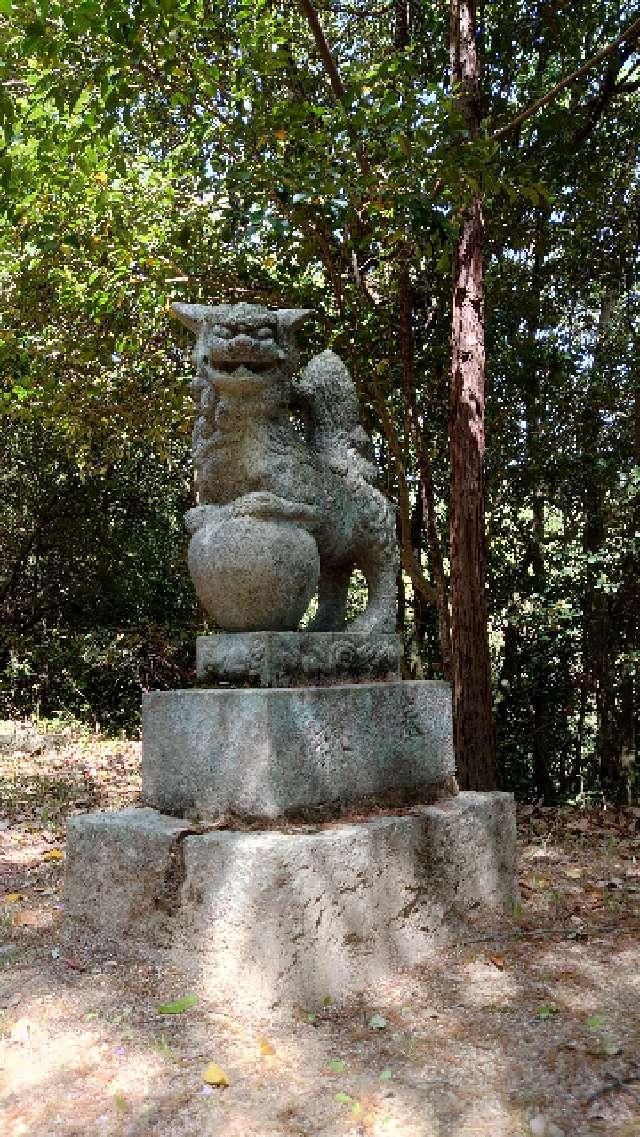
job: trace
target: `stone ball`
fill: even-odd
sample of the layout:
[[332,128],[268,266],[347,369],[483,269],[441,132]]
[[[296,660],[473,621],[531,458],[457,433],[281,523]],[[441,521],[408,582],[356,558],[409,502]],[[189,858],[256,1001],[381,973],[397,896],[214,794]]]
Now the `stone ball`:
[[319,573],[319,555],[315,540],[307,530],[293,522],[243,516],[206,523],[191,539],[188,556],[189,569],[201,604],[220,629],[226,631],[295,630],[317,590]]

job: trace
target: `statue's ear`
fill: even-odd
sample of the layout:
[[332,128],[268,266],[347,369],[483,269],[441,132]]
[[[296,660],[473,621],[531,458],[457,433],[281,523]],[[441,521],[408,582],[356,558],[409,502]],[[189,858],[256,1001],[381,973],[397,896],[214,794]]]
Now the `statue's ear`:
[[277,313],[279,328],[285,331],[294,331],[310,316],[314,314],[314,310],[310,309],[279,309]]
[[211,306],[175,302],[170,305],[172,311],[179,320],[193,331],[198,332],[202,323],[213,310]]

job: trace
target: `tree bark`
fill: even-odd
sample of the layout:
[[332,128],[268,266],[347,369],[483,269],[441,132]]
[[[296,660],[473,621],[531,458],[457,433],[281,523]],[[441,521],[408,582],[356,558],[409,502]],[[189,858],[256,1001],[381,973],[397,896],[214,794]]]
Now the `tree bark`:
[[[613,614],[610,599],[602,589],[597,587],[598,567],[588,560],[583,604],[582,668],[587,698],[594,698],[596,714],[596,730],[595,747],[602,791],[608,800],[620,799],[622,788],[621,773],[616,741],[616,678],[615,674],[616,630],[612,625]],[[581,437],[584,523],[583,548],[588,557],[597,558],[603,553],[606,537],[606,527],[604,511],[605,489],[598,459],[601,442],[602,419],[603,373],[606,368],[606,348],[619,289],[616,284],[609,287],[603,297],[590,381],[585,395],[581,423]]]
[[[420,528],[426,523],[428,564],[434,581],[442,671],[444,678],[450,680],[452,676],[450,615],[448,589],[441,545],[436,522],[435,494],[430,456],[425,446],[424,431],[418,411],[415,368],[415,345],[413,329],[414,300],[409,266],[406,261],[401,261],[397,270],[399,324],[398,328],[400,352],[402,362],[405,430],[405,448],[412,442],[414,447],[419,479],[419,490],[415,513],[420,519]],[[395,17],[394,42],[397,50],[408,48],[410,37],[408,0],[395,0]],[[423,593],[414,589],[414,625],[418,644],[424,636],[424,611],[425,599]],[[418,540],[412,539],[416,561],[420,564],[421,541],[418,533]]]
[[[426,522],[429,566],[434,583],[443,676],[447,679],[452,678],[451,634],[448,590],[441,546],[436,523],[435,492],[430,458],[424,446],[423,429],[420,423],[416,397],[414,340],[412,323],[413,313],[413,300],[409,270],[407,264],[401,264],[397,272],[399,311],[399,335],[403,372],[403,385],[405,421],[405,446],[413,442],[418,470],[422,523]],[[423,596],[417,593],[416,626],[419,619],[419,609],[423,602]],[[420,558],[418,550],[417,559],[419,564]]]
[[[637,536],[640,532],[640,493],[636,493],[632,500],[626,530],[627,553],[623,562],[619,591],[613,599],[611,624],[616,637],[612,654],[618,659],[615,728],[615,743],[610,749],[609,763],[601,763],[601,777],[605,790],[618,801],[631,802],[637,789],[637,751],[639,731],[640,693],[638,679],[638,650],[640,646],[640,562],[637,551]],[[632,461],[635,468],[640,470],[640,367],[638,363],[638,351],[640,340],[631,323],[631,352],[635,371],[632,397],[633,435]]]
[[[484,285],[483,264],[484,224],[481,198],[477,196],[462,212],[461,227],[454,258],[452,315],[451,460],[451,598],[452,620],[454,730],[458,779],[465,789],[490,789],[496,785],[495,727],[493,717],[487,619],[484,493],[485,407]],[[471,136],[477,135],[480,122],[480,70],[476,39],[475,0],[451,0],[451,80]]]
[[[531,566],[532,576],[525,575],[522,587],[529,587],[536,597],[538,605],[546,594],[547,584],[544,552],[545,514],[545,503],[540,471],[542,464],[540,430],[541,375],[537,358],[536,333],[541,325],[540,299],[542,292],[541,270],[543,261],[544,220],[540,211],[537,216],[531,283],[531,307],[528,321],[529,349],[531,362],[530,371],[526,378],[524,394],[526,431],[526,457],[529,475],[533,521],[527,559],[527,568]],[[534,781],[538,800],[550,805],[555,795],[549,762],[549,704],[548,695],[549,669],[547,659],[548,653],[542,653],[538,644],[530,676],[531,744],[532,748]]]

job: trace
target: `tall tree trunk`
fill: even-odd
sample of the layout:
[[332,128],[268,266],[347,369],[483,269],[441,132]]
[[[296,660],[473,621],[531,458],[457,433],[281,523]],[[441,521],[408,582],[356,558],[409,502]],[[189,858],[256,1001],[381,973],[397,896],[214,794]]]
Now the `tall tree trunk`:
[[[483,264],[484,225],[481,198],[477,197],[463,212],[460,233],[454,259],[452,317],[451,492],[451,591],[455,744],[459,782],[464,789],[491,789],[496,783],[495,727],[493,717],[487,619],[484,497],[485,405],[484,287]],[[471,135],[477,135],[480,122],[480,71],[476,39],[475,0],[451,0],[451,80],[458,90],[458,101]]]
[[[524,394],[526,429],[526,455],[529,479],[533,520],[525,571],[530,567],[532,575],[524,578],[523,587],[532,591],[539,598],[545,596],[547,585],[544,551],[544,519],[545,502],[541,476],[540,412],[541,378],[537,349],[536,334],[541,325],[540,299],[542,291],[543,240],[545,231],[543,214],[539,211],[537,219],[531,283],[531,307],[528,322],[529,350],[531,362],[529,373],[525,379]],[[534,782],[538,799],[548,804],[555,797],[549,762],[548,652],[541,653],[539,647],[533,656],[530,680],[531,739]]]
[[637,720],[636,709],[636,703],[637,697],[635,668],[632,664],[623,674],[620,685],[620,710],[619,725],[620,747],[620,764],[626,780],[626,799],[627,803],[632,803],[636,771]]
[[[625,772],[622,767],[618,721],[616,660],[620,643],[620,629],[610,597],[595,584],[599,570],[589,563],[587,567],[585,592],[583,598],[583,681],[595,701],[596,717],[596,757],[602,791],[609,800],[625,800],[627,791]],[[583,543],[584,551],[593,557],[601,554],[605,546],[606,530],[604,511],[605,489],[598,459],[601,439],[602,401],[605,384],[603,373],[606,368],[606,349],[619,288],[617,283],[606,290],[602,303],[590,382],[585,399],[581,425],[583,480],[583,504],[585,515]]]
[[[413,442],[418,469],[419,485],[419,498],[416,513],[426,526],[428,561],[431,575],[435,587],[440,649],[443,675],[447,680],[452,678],[450,613],[448,591],[441,544],[436,524],[435,494],[430,456],[425,443],[423,427],[420,422],[416,393],[415,358],[415,346],[413,330],[413,291],[408,263],[402,260],[397,269],[400,355],[402,360],[405,427],[405,447]],[[404,50],[410,43],[409,0],[395,0],[394,44],[398,50]],[[414,588],[414,614],[417,642],[424,637],[424,622],[425,596]],[[418,540],[415,554],[419,565],[422,540]]]
[[[414,336],[412,323],[413,311],[413,297],[408,266],[402,263],[397,271],[398,289],[400,350],[403,368],[403,384],[405,423],[405,446],[413,442],[418,469],[421,518],[426,524],[429,566],[435,589],[442,668],[445,678],[450,679],[452,674],[451,651],[451,635],[448,590],[441,546],[436,524],[435,495],[430,457],[425,446],[424,431],[420,421],[416,397]],[[418,603],[416,610],[416,623],[419,617],[419,610],[425,603],[425,597],[417,591]],[[420,563],[419,548],[416,560]]]
[[[631,802],[637,787],[637,749],[639,736],[640,692],[638,682],[638,650],[640,646],[640,559],[638,555],[637,542],[640,531],[640,492],[636,492],[629,512],[626,536],[627,552],[623,564],[619,591],[614,600],[614,623],[620,639],[617,653],[622,657],[618,680],[615,761],[612,773],[616,776],[617,800]],[[631,324],[631,356],[634,361],[632,459],[634,467],[640,471],[640,366],[638,359],[640,340]]]
[[[531,743],[532,747],[534,780],[538,799],[548,804],[555,796],[549,763],[549,752],[548,667],[546,659],[542,660],[538,649],[530,678]],[[539,395],[539,376],[537,372],[533,379],[533,389],[527,407],[527,449],[533,477],[532,500],[533,521],[530,560],[532,571],[531,584],[536,595],[542,598],[546,590],[546,574],[544,560],[544,499],[540,489],[535,450],[537,446],[539,422],[536,402]]]

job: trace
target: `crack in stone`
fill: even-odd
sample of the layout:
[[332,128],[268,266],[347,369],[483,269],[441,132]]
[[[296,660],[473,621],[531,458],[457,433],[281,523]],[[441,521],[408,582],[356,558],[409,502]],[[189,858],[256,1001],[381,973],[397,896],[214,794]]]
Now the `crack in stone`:
[[217,830],[218,826],[196,826],[185,829],[177,833],[169,850],[167,867],[165,871],[161,892],[155,898],[155,907],[169,916],[176,915],[181,905],[181,892],[186,876],[186,868],[183,844],[186,838],[192,836],[199,836]]

